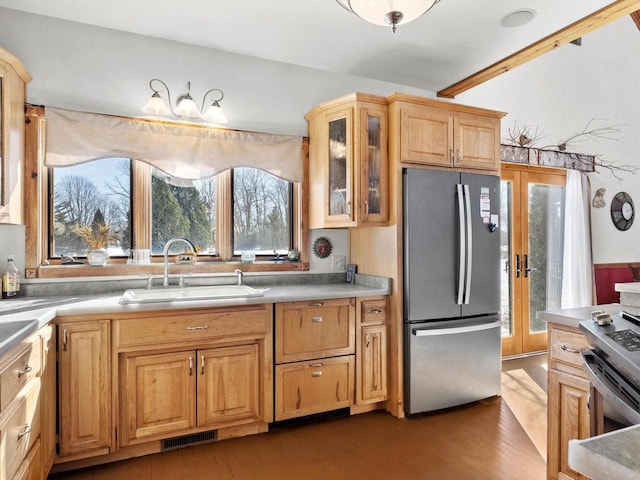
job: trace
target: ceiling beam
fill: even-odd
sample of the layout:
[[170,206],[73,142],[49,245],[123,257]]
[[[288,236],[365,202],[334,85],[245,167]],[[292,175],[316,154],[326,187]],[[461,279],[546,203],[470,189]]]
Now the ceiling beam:
[[436,93],[438,97],[453,98],[457,95],[513,69],[578,38],[625,15],[631,14],[637,25],[640,20],[636,16],[640,8],[640,0],[618,0],[586,17],[572,24],[507,57],[480,71]]
[[638,28],[639,30],[640,28],[640,10],[638,10],[636,11],[631,13],[630,15],[633,20]]

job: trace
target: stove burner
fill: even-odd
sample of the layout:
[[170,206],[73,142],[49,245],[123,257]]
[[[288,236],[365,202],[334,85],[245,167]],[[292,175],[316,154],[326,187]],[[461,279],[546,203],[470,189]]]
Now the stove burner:
[[640,334],[630,329],[628,329],[607,334],[610,338],[623,347],[629,351],[640,351]]

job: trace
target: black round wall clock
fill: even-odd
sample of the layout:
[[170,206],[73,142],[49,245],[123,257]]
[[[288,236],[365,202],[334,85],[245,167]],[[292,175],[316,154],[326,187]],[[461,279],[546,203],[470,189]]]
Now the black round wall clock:
[[611,202],[611,218],[614,225],[618,230],[624,231],[629,229],[633,223],[635,214],[633,201],[629,194],[625,192],[618,192],[613,198]]

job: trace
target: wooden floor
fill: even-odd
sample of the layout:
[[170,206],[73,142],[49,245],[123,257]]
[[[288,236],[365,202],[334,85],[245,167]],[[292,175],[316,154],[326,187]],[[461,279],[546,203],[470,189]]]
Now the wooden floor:
[[547,357],[546,353],[544,354],[503,361],[502,366],[502,394],[503,398],[536,447],[542,458],[546,459],[547,441],[547,426],[546,422],[547,406]]
[[191,447],[133,459],[95,468],[50,476],[50,479],[88,480],[137,479],[153,480],[204,479],[361,479],[508,480],[544,480],[546,464],[502,397],[497,397],[462,408],[399,420],[384,412],[375,412],[308,424],[276,428],[268,433]]

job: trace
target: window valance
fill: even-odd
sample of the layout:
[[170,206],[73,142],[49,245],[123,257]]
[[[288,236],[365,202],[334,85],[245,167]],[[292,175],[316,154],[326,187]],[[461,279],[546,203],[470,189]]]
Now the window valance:
[[45,113],[47,124],[45,165],[52,167],[68,166],[102,158],[121,157],[144,161],[174,177],[185,179],[197,179],[206,178],[228,169],[238,167],[250,167],[259,168],[291,182],[303,182],[302,137],[220,129],[210,127],[157,122],[148,120],[74,111],[47,107]]

